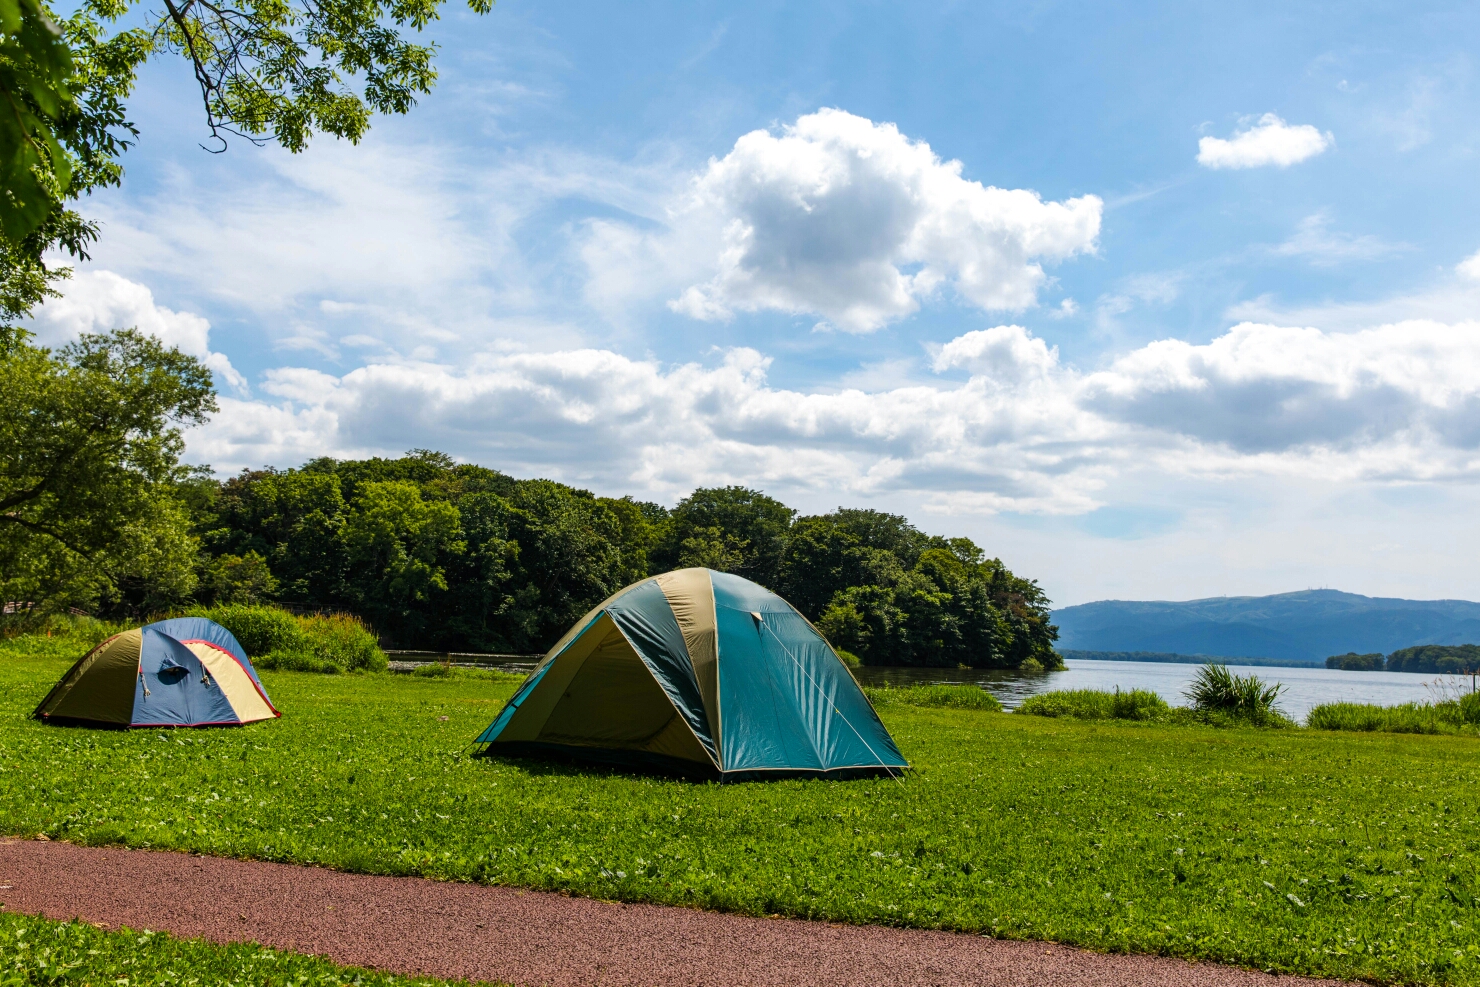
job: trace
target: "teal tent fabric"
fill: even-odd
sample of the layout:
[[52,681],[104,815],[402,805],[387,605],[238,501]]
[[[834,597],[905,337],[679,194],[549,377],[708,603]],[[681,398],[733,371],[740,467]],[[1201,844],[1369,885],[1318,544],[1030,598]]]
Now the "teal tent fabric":
[[850,672],[819,632],[781,597],[742,577],[705,570],[683,570],[633,584],[604,602],[544,658],[478,740],[489,754],[532,755],[555,754],[630,766],[658,766],[728,780],[798,776],[838,777],[897,773],[909,766]]

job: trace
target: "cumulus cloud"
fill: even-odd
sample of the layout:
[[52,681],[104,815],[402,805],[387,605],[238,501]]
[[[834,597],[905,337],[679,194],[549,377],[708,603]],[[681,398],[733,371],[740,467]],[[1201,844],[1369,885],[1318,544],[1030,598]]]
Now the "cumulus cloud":
[[717,364],[668,366],[599,349],[484,354],[462,365],[380,362],[338,377],[301,368],[271,371],[263,388],[275,401],[235,402],[192,439],[192,455],[221,467],[299,460],[320,454],[361,455],[429,445],[506,469],[661,497],[677,496],[699,484],[738,482],[778,491],[803,490],[868,497],[905,493],[945,511],[1080,513],[1096,508],[1104,485],[1123,471],[1146,468],[1181,476],[1284,475],[1346,479],[1416,480],[1480,475],[1480,324],[1413,321],[1349,333],[1246,323],[1203,345],[1165,339],[1128,352],[1103,369],[1087,373],[1064,363],[1056,349],[1018,325],[1004,325],[962,334],[933,353],[934,371],[967,375],[868,391],[854,387],[827,393],[772,387],[767,378],[770,359],[750,348],[730,349]]
[[1471,280],[1480,281],[1480,251],[1477,252],[1464,260],[1455,268],[1460,275]]
[[1229,140],[1208,136],[1200,139],[1197,160],[1203,166],[1215,169],[1241,169],[1273,165],[1282,168],[1304,161],[1323,152],[1335,142],[1331,132],[1323,133],[1311,125],[1290,125],[1273,113],[1266,113],[1250,128],[1238,131]]
[[648,234],[616,222],[596,225],[584,251],[600,293],[616,290],[608,282],[629,283],[633,257],[647,264],[686,265],[684,285],[670,304],[675,310],[702,320],[728,319],[736,312],[775,311],[820,317],[827,326],[851,332],[869,332],[916,311],[923,299],[947,287],[968,304],[987,310],[1020,310],[1033,306],[1047,277],[1042,265],[1094,250],[1103,203],[1093,194],[1052,203],[1032,191],[1000,189],[963,178],[961,161],[944,161],[924,142],[910,140],[892,124],[881,124],[838,110],[825,108],[775,132],[759,130],[743,135],[723,158],[711,161],[672,210],[666,232]]
[[177,312],[156,303],[149,287],[104,270],[81,270],[61,285],[62,297],[50,299],[35,312],[30,326],[41,345],[61,346],[83,333],[100,333],[116,329],[135,328],[202,360],[222,380],[234,388],[245,389],[246,381],[225,355],[211,350],[209,346],[210,323],[203,317],[187,312]]

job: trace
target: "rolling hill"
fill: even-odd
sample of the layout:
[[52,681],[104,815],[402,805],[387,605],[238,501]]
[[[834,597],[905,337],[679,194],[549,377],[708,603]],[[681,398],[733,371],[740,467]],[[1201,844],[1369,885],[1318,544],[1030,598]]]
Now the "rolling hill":
[[1480,603],[1454,600],[1420,601],[1369,597],[1332,590],[1311,590],[1260,597],[1221,597],[1180,602],[1158,601],[1101,601],[1054,610],[1053,619],[1060,629],[1059,649],[1166,652],[1234,657],[1261,657],[1320,663],[1328,655],[1350,652],[1386,652],[1421,644],[1459,644],[1480,642]]

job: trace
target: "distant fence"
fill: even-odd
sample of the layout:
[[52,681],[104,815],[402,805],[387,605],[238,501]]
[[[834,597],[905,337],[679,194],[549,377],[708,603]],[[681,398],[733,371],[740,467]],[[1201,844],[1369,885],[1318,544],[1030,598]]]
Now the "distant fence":
[[409,671],[419,667],[436,664],[499,670],[517,673],[529,672],[544,654],[514,654],[439,652],[420,650],[386,650],[392,670]]

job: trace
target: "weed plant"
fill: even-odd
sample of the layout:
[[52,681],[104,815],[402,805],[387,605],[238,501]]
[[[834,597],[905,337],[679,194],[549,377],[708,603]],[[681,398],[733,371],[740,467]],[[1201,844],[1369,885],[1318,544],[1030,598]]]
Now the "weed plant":
[[1039,694],[1025,699],[1017,709],[1017,713],[1046,717],[1065,717],[1087,720],[1099,720],[1166,721],[1172,718],[1172,710],[1160,696],[1151,690],[1108,691],[1084,689],[1058,691]]
[[1284,686],[1278,683],[1268,684],[1255,675],[1241,676],[1233,673],[1223,664],[1209,663],[1201,667],[1185,694],[1194,712],[1202,719],[1216,725],[1243,723],[1251,725],[1280,727],[1294,725],[1275,704]]
[[449,982],[424,977],[410,978],[364,969],[343,967],[318,957],[265,948],[252,942],[221,945],[126,928],[108,932],[81,921],[59,922],[36,917],[0,912],[0,986],[39,987],[43,985],[144,984],[165,987],[208,985],[215,987],[404,987],[450,987]]
[[709,784],[530,760],[473,757],[470,744],[515,688],[510,679],[266,672],[263,678],[284,718],[229,730],[113,731],[45,726],[26,717],[71,660],[10,654],[0,661],[0,833],[313,864],[349,870],[540,888],[600,898],[1059,941],[1105,951],[1169,954],[1279,971],[1391,983],[1479,985],[1480,738],[1050,719],[888,703],[878,711],[915,770],[902,779]]
[[997,712],[1002,712],[1001,703],[990,693],[978,686],[934,684],[903,687],[865,687],[864,691],[876,709],[894,706],[963,709]]

